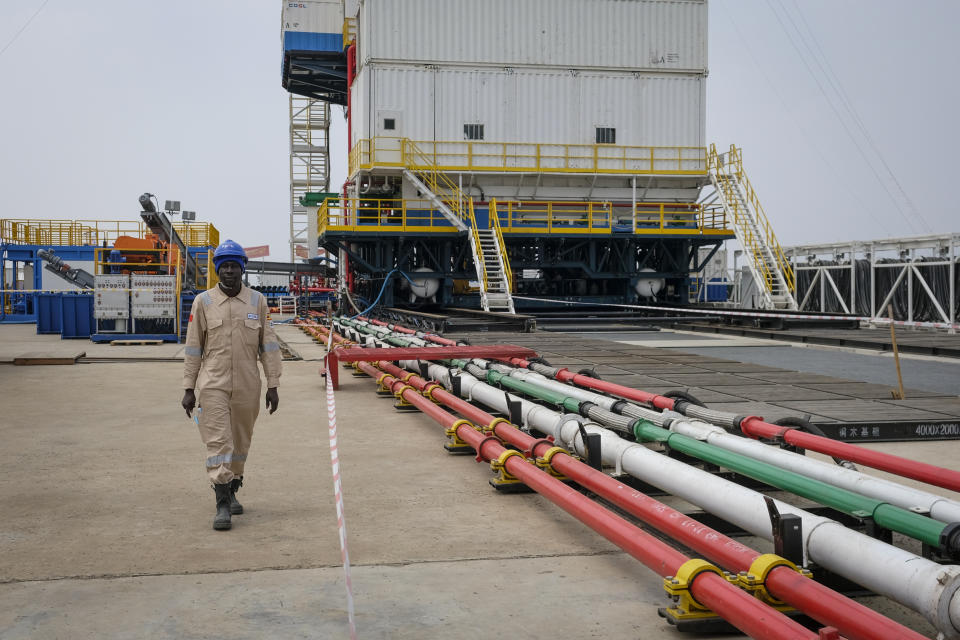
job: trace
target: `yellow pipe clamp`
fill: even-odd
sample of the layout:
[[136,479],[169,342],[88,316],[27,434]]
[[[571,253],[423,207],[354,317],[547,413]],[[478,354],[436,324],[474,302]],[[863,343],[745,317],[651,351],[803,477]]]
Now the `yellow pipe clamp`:
[[684,563],[677,571],[676,575],[666,577],[663,582],[664,589],[677,605],[669,609],[670,615],[676,619],[711,618],[717,616],[711,610],[698,601],[692,594],[690,590],[695,579],[701,574],[706,572],[715,573],[729,582],[736,583],[737,577],[726,573],[716,566],[702,559],[691,559]]
[[798,567],[788,560],[775,554],[764,554],[757,557],[751,564],[750,568],[746,571],[739,573],[737,579],[739,586],[760,600],[780,610],[793,608],[770,594],[766,586],[766,581],[770,572],[776,567],[785,566],[807,578],[812,577],[812,573],[806,569]]

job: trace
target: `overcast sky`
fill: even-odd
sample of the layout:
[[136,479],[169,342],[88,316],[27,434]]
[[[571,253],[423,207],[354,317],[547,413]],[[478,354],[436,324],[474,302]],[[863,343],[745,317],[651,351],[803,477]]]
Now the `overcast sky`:
[[[96,0],[1,0],[0,5],[0,218],[90,218],[137,221],[139,193],[147,191],[181,203],[245,246],[270,244],[274,260],[288,257],[289,185],[287,96],[280,84],[280,1]],[[712,0],[710,4],[707,139],[725,149],[732,141],[744,149],[745,167],[783,245],[960,231],[953,189],[960,138],[957,131],[960,2],[949,0]],[[334,106],[333,185],[344,181],[346,157],[342,109]]]

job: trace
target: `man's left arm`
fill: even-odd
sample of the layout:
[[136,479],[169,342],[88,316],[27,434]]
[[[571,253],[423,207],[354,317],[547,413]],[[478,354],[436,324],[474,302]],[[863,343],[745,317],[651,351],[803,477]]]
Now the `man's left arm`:
[[267,381],[267,387],[266,404],[271,414],[276,410],[278,403],[277,389],[282,370],[282,358],[277,337],[268,319],[269,308],[265,296],[261,295],[258,307],[262,326],[259,356]]

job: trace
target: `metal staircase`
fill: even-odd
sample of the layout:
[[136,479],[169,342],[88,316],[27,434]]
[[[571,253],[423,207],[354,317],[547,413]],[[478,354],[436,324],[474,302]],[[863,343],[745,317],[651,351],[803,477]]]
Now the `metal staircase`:
[[467,232],[480,289],[482,306],[485,311],[515,313],[510,287],[511,273],[496,213],[496,203],[490,202],[490,224],[493,229],[480,229],[477,224],[472,200],[447,176],[432,163],[431,159],[410,141],[404,140],[404,175],[456,228]]
[[[510,268],[497,218],[495,199],[490,204],[489,215],[492,229],[473,228],[476,238],[475,260],[478,253],[483,265],[483,273],[481,279],[481,293],[483,308],[487,311],[502,312],[514,314],[515,310],[510,285],[512,280]],[[472,219],[473,203],[471,199],[470,206]]]
[[794,271],[785,256],[766,215],[743,169],[741,151],[732,144],[729,151],[720,155],[712,144],[707,157],[710,178],[718,198],[727,214],[727,219],[733,222],[734,232],[741,245],[763,301],[764,308],[794,310],[798,308],[795,296],[796,289]]

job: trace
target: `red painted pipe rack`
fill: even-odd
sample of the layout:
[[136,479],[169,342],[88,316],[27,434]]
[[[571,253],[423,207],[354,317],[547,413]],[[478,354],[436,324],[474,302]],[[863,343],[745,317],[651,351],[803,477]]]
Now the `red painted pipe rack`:
[[454,358],[471,358],[494,359],[525,358],[537,356],[534,350],[519,346],[506,344],[504,345],[421,347],[417,348],[346,348],[334,349],[328,354],[330,375],[334,390],[338,389],[338,363],[343,362],[369,361],[430,360],[442,360]]

